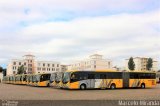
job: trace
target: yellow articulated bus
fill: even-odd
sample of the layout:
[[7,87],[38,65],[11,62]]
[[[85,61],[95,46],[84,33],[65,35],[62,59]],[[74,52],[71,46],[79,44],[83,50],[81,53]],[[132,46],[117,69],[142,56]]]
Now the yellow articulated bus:
[[64,88],[71,89],[92,89],[97,88],[104,89],[108,88],[112,89],[119,88],[128,88],[139,87],[143,88],[154,87],[156,84],[156,73],[152,72],[127,72],[107,71],[109,72],[105,71],[69,71],[64,73],[62,81],[63,85],[62,87]]
[[14,76],[4,76],[3,79],[3,83],[12,84],[14,81]]
[[33,86],[41,86],[39,87],[44,86],[50,86],[50,79],[51,73],[46,73],[42,74],[39,74],[33,75],[33,79],[32,80]]
[[3,83],[9,84],[12,83],[11,78],[11,76],[4,76],[3,79]]

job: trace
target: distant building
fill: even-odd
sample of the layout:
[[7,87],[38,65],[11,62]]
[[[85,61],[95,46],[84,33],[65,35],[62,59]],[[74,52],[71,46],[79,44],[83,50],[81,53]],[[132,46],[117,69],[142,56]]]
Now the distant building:
[[17,71],[19,67],[23,65],[24,67],[24,71],[25,69],[26,73],[30,74],[35,73],[35,69],[34,66],[35,68],[34,64],[35,65],[34,61],[35,63],[35,58],[34,57],[36,56],[30,55],[25,55],[25,57],[24,55],[22,59],[12,59],[8,65],[7,68],[7,75],[16,74],[17,74]]
[[35,56],[29,54],[29,55],[22,56],[24,57],[21,59],[12,59],[8,65],[7,68],[7,75],[17,74],[17,71],[19,67],[23,65],[26,73],[28,74],[39,73],[50,73],[54,72],[61,71],[61,66],[60,62],[50,61],[37,61],[35,58]]
[[35,73],[50,73],[57,72],[61,71],[61,67],[60,62],[48,61],[36,61],[35,64],[35,71],[36,69]]
[[68,65],[61,65],[61,71],[64,72],[68,69]]
[[[142,57],[137,57],[133,58],[133,60],[135,64],[135,70],[138,71],[143,71],[147,70],[146,66],[147,64],[148,58]],[[158,61],[153,60],[153,65],[151,69],[153,71],[158,71]],[[126,59],[125,62],[125,66],[127,71],[129,71],[128,67],[128,63],[129,59]]]
[[104,59],[102,55],[96,54],[89,56],[89,58],[85,60],[80,61],[72,64],[68,66],[68,70],[85,70],[83,71],[88,70],[93,70],[91,71],[97,70],[101,70],[112,69],[112,62],[110,60]]

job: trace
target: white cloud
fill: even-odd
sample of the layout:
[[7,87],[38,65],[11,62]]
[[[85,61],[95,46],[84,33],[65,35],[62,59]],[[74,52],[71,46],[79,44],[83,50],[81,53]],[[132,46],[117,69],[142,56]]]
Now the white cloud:
[[[53,16],[60,15],[59,11],[63,13],[70,11],[77,14],[79,12],[90,12],[94,11],[98,13],[104,9],[109,10],[116,10],[120,8],[125,7],[123,9],[143,8],[137,1],[128,2],[130,1],[123,2],[119,2],[120,5],[115,5],[114,2],[108,2],[101,0],[86,1],[86,0],[79,1],[71,0],[70,1],[58,0],[60,1],[50,0],[47,3],[45,0],[41,0],[41,3],[34,0],[29,2],[25,1],[18,3],[20,1],[11,2],[7,0],[5,1],[0,1],[0,5],[4,4],[0,9],[0,16],[2,16],[2,20],[0,20],[0,50],[4,52],[0,54],[0,57],[6,57],[2,59],[1,58],[0,63],[6,62],[5,58],[11,59],[9,58],[20,56],[30,52],[37,56],[46,58],[51,59],[58,59],[63,62],[64,61],[69,63],[72,60],[76,60],[86,56],[93,53],[102,53],[106,58],[113,59],[117,65],[124,65],[119,62],[130,56],[143,56],[156,57],[160,61],[159,57],[160,41],[160,15],[159,17],[160,11],[158,10],[142,13],[130,13],[124,12],[116,14],[111,15],[89,16],[76,17],[67,21],[46,21]],[[20,26],[16,24],[24,21],[28,25],[24,26]],[[141,4],[145,4],[144,0]],[[7,28],[12,26],[14,28]]]

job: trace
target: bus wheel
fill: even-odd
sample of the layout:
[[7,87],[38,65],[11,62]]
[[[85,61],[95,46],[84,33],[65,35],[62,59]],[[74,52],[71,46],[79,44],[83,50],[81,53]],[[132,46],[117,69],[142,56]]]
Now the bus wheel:
[[86,89],[86,85],[85,84],[81,84],[80,87],[81,90],[85,90]]
[[144,89],[145,88],[145,84],[143,84],[145,83],[141,84],[141,88]]
[[115,89],[116,87],[116,85],[115,84],[111,84],[110,89]]

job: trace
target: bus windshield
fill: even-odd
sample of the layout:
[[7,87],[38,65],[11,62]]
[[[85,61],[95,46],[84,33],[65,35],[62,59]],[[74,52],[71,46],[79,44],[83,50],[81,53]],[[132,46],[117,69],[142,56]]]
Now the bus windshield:
[[50,81],[55,81],[56,75],[56,73],[52,73],[51,76]]
[[34,75],[32,81],[35,82],[36,82],[36,75]]
[[30,83],[32,80],[32,76],[30,76],[29,79]]
[[64,83],[69,81],[70,79],[70,73],[69,72],[65,72],[63,76],[63,81]]
[[36,81],[39,82],[40,80],[40,75],[36,75]]
[[56,77],[56,81],[58,81],[58,82],[62,80],[62,73],[57,73]]

